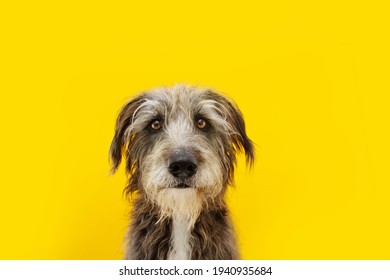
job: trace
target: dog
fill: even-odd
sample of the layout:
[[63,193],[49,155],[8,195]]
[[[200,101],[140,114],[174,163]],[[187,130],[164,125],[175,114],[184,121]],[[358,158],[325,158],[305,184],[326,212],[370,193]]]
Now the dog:
[[109,155],[111,163],[111,172],[114,174],[124,157],[126,164],[125,170],[129,177],[125,193],[131,196],[133,204],[130,220],[130,224],[126,239],[125,259],[147,260],[184,259],[222,260],[239,259],[239,252],[234,231],[225,200],[225,194],[228,186],[234,184],[234,171],[237,161],[236,155],[241,152],[245,153],[246,163],[252,167],[255,158],[254,145],[247,135],[243,115],[233,101],[210,89],[178,84],[172,87],[163,87],[143,92],[124,105],[120,111],[116,121],[115,133],[110,148]]

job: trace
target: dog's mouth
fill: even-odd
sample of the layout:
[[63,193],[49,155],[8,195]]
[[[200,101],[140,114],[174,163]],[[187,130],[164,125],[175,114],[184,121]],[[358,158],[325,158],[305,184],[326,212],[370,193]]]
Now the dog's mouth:
[[181,189],[190,188],[192,187],[184,183],[181,183],[177,185],[173,188]]

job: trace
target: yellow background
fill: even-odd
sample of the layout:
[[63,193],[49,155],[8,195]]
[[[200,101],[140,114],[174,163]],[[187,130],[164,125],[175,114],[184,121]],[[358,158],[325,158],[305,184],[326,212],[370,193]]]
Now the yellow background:
[[231,190],[228,198],[239,236],[243,259],[390,259],[390,215],[389,58],[389,10],[384,1],[167,1],[3,1],[0,11],[1,31],[1,99],[0,254],[0,259],[121,259],[121,246],[127,223],[128,204],[122,196],[125,179],[123,168],[114,176],[108,176],[108,150],[113,132],[116,114],[127,98],[144,89],[181,82],[211,86],[233,97],[245,115],[248,133],[257,146],[257,162],[251,173],[241,160],[236,179],[237,187]]

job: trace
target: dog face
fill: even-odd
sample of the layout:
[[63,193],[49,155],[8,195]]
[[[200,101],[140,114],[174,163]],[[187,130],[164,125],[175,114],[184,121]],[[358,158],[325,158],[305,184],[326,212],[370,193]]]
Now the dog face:
[[217,199],[222,196],[228,185],[233,183],[233,175],[237,152],[244,151],[249,164],[253,163],[254,157],[253,144],[246,134],[244,121],[241,113],[236,106],[226,98],[209,90],[179,85],[171,88],[162,88],[143,93],[132,100],[122,108],[117,119],[115,133],[110,150],[110,156],[112,160],[112,172],[116,170],[123,156],[126,160],[126,169],[130,176],[127,192],[141,191],[150,201],[159,205],[165,215],[176,213],[198,212],[203,204]]

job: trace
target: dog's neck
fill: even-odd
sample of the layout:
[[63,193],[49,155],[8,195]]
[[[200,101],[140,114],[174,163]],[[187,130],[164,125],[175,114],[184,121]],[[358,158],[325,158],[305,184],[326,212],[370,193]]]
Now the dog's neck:
[[235,237],[227,210],[221,199],[219,204],[204,204],[194,223],[192,214],[188,216],[188,212],[176,212],[176,214],[162,217],[160,208],[155,205],[150,203],[144,196],[140,196],[134,202],[134,206],[132,214],[132,221],[128,237],[128,241],[125,258],[142,260],[149,259],[233,259],[239,258],[236,245]]
[[[167,258],[173,260],[186,260],[191,259],[191,234],[197,220],[201,212],[202,201],[199,201],[199,195],[193,189],[193,192],[188,192],[179,196],[181,204],[175,203],[176,201],[172,198],[170,206],[172,211],[170,216],[171,224],[171,229],[170,246]],[[187,190],[175,190],[175,192],[182,192]],[[221,206],[224,210],[225,205]],[[177,198],[175,195],[173,198]],[[206,207],[207,204],[203,206]]]
[[190,220],[184,216],[178,215],[174,215],[172,218],[171,244],[170,250],[168,254],[168,259],[173,260],[186,260],[190,258],[190,239],[192,227]]
[[186,189],[184,190],[170,190],[164,198],[169,210],[167,211],[172,223],[169,254],[168,252],[168,259],[175,260],[179,259],[182,260],[190,259],[191,251],[190,239],[192,230],[201,210],[202,200],[195,189]]

